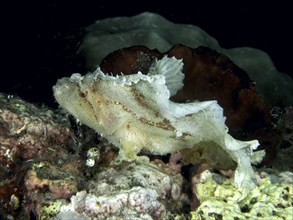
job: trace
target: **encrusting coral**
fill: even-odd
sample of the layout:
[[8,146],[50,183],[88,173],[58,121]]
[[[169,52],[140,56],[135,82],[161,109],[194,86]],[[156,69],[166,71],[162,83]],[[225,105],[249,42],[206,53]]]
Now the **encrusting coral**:
[[0,181],[0,218],[6,218],[6,213],[18,213],[21,207],[26,206],[25,201],[27,202],[27,206],[30,206],[30,196],[24,196],[27,191],[26,187],[23,183],[27,172],[34,161],[48,160],[57,161],[62,164],[71,158],[70,153],[74,148],[73,140],[74,134],[67,121],[64,117],[58,116],[51,110],[47,108],[40,108],[32,104],[26,102],[17,97],[12,96],[0,93]]
[[257,187],[248,193],[236,187],[231,180],[217,174],[210,173],[209,171],[206,171],[201,174],[200,182],[192,186],[201,204],[194,212],[191,212],[191,220],[206,219],[255,219],[253,218],[262,219],[290,219],[293,215],[293,209],[292,205],[293,199],[293,186],[292,188],[293,178],[288,182],[276,183],[272,183],[269,177],[259,179],[259,183]]

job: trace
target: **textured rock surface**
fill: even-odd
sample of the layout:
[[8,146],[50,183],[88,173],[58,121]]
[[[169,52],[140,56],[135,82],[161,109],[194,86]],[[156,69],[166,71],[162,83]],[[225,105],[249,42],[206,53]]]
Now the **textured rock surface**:
[[256,88],[264,97],[267,102],[272,105],[293,105],[293,80],[288,76],[277,71],[270,58],[265,52],[256,49],[245,47],[229,49],[221,48],[218,42],[199,27],[193,25],[183,24],[175,24],[169,21],[157,14],[146,12],[132,17],[122,17],[112,18],[96,21],[97,22],[87,28],[87,33],[80,47],[80,54],[84,55],[89,69],[94,70],[100,63],[105,56],[111,52],[126,47],[137,45],[144,45],[151,49],[157,49],[161,52],[165,52],[178,43],[194,48],[201,46],[206,46],[216,50],[225,54],[238,66],[246,71],[252,80],[256,82]]
[[[61,164],[70,157],[69,153],[74,147],[72,139],[73,135],[72,129],[69,127],[69,123],[62,117],[58,117],[53,111],[46,108],[39,108],[16,97],[0,93],[0,169],[0,178],[1,182],[0,193],[0,212],[4,217],[6,213],[19,213],[19,205],[23,204],[24,194],[26,190],[23,181],[27,171],[30,167],[32,161],[39,160],[56,160],[60,159]],[[64,146],[61,149],[60,145]]]
[[60,206],[60,212],[55,219],[67,219],[68,215],[78,218],[84,214],[88,217],[99,219],[164,219],[170,216],[170,209],[173,213],[182,212],[187,201],[187,196],[182,193],[183,185],[183,179],[181,175],[172,171],[162,164],[142,164],[132,163],[118,169],[112,167],[106,168],[101,172],[96,174],[94,178],[88,182],[88,187],[87,191],[82,191],[71,197],[71,203]]

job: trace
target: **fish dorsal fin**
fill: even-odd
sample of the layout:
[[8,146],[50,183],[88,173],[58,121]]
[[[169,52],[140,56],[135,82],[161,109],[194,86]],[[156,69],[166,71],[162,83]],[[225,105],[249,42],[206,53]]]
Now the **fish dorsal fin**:
[[175,95],[177,91],[181,89],[183,87],[183,83],[184,75],[182,72],[183,67],[183,63],[182,59],[177,59],[174,57],[168,58],[170,57],[164,56],[163,58],[154,62],[151,66],[148,75],[162,75],[164,76],[166,81],[166,85],[169,91],[171,96]]

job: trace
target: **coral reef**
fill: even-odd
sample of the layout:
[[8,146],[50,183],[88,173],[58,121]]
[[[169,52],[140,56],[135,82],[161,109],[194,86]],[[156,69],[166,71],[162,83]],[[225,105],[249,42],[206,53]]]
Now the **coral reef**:
[[0,170],[1,187],[0,192],[0,198],[1,202],[0,211],[4,217],[6,213],[17,213],[24,200],[24,192],[27,190],[23,184],[24,178],[33,161],[48,160],[57,161],[61,164],[70,157],[70,151],[73,151],[74,145],[72,139],[74,135],[67,120],[63,117],[56,114],[51,110],[44,107],[39,108],[18,98],[4,94],[0,94]]
[[170,215],[170,209],[174,212],[173,214],[182,212],[187,201],[187,196],[182,193],[183,185],[183,179],[181,175],[172,171],[165,165],[161,163],[157,164],[146,164],[130,163],[119,169],[111,167],[105,168],[100,172],[95,175],[93,179],[88,182],[87,191],[81,191],[72,196],[70,204],[63,204],[60,208],[60,212],[57,214],[56,219],[67,219],[67,216],[78,218],[82,215],[97,219],[164,219]]
[[[198,169],[188,168],[182,164],[183,155],[177,152],[171,155],[168,163],[161,162],[167,158],[159,156],[151,156],[152,163],[123,163],[119,165],[113,164],[117,155],[116,150],[103,139],[98,142],[93,141],[96,135],[89,130],[77,124],[79,135],[73,132],[67,117],[61,113],[27,103],[16,97],[1,94],[0,141],[1,146],[0,157],[1,166],[0,219],[50,219],[54,220],[67,219],[153,219],[215,219],[233,216],[242,219],[265,218],[269,214],[271,219],[290,219],[292,215],[292,195],[293,173],[288,171],[284,172],[263,167],[258,169],[258,176],[257,187],[249,193],[234,185],[234,172],[220,170],[219,174],[211,173],[214,169],[206,164],[198,165]],[[276,127],[282,134],[287,147],[279,145],[278,166],[286,170],[290,169],[292,161],[285,152],[291,152],[292,144],[291,120],[292,108],[288,106],[285,110],[279,109],[275,115]],[[38,146],[38,150],[28,154],[25,149],[31,149],[31,144]],[[46,125],[51,126],[45,137],[41,132]],[[91,158],[95,159],[95,164],[89,167],[86,163]],[[196,180],[183,177],[193,174]],[[23,127],[22,132],[14,132]],[[27,130],[32,125],[35,129]],[[77,146],[83,146],[83,151]],[[30,136],[31,143],[27,141]],[[191,192],[188,185],[192,186]],[[25,127],[22,121],[26,121]]]
[[248,193],[247,193],[236,187],[231,180],[217,174],[213,174],[208,171],[206,171],[201,174],[201,178],[199,182],[193,186],[195,193],[200,201],[200,206],[193,212],[191,212],[191,219],[195,220],[200,219],[256,219],[291,219],[293,216],[293,209],[292,205],[293,199],[293,186],[292,188],[293,179],[291,178],[289,182],[283,181],[280,183],[272,183],[269,177],[259,179],[259,184],[255,189]]
[[[161,156],[150,156],[152,163],[123,163],[119,165],[113,165],[117,154],[115,149],[102,138],[95,141],[95,134],[83,126],[76,124],[78,133],[74,132],[71,128],[68,118],[60,112],[55,112],[43,107],[37,107],[18,98],[1,94],[0,152],[1,172],[1,194],[0,219],[49,219],[53,220],[68,219],[173,219],[216,219],[225,216],[237,216],[241,219],[256,219],[271,214],[270,218],[276,218],[290,219],[292,208],[292,192],[293,174],[289,172],[280,172],[274,169],[260,168],[258,184],[256,188],[249,193],[242,190],[234,184],[234,172],[220,170],[220,174],[212,174],[205,170],[214,171],[212,167],[203,164],[196,170],[182,164],[183,155],[177,152],[171,155],[168,163],[163,163],[169,159]],[[279,131],[284,133],[284,137],[287,141],[292,140],[291,132],[286,128],[290,128],[291,108],[283,111],[280,110],[276,119],[276,126]],[[27,131],[25,126],[21,133],[15,133],[24,120],[27,126],[31,123],[37,128],[28,131],[38,131],[48,124],[52,126],[46,136]],[[37,151],[29,154],[24,150],[34,143],[41,148]],[[284,164],[290,164],[291,159],[281,154],[278,158]],[[31,142],[22,142],[24,135],[34,137]],[[184,178],[192,174],[198,177],[196,181]],[[95,160],[95,164],[89,167],[86,163],[91,158]],[[60,136],[54,136],[58,131]],[[32,159],[26,156],[32,154]],[[188,189],[191,183],[192,189]],[[16,143],[27,143],[22,145]]]
[[90,71],[93,71],[100,63],[105,56],[114,51],[135,45],[143,45],[151,49],[156,49],[162,52],[169,51],[175,44],[182,44],[192,48],[196,48],[200,46],[206,46],[226,55],[238,66],[247,72],[252,80],[256,82],[256,89],[264,98],[267,103],[271,105],[283,105],[287,106],[293,104],[293,81],[288,75],[278,72],[268,54],[260,50],[247,47],[234,48],[230,49],[221,48],[217,40],[212,37],[199,27],[189,24],[174,24],[156,13],[145,12],[132,17],[122,17],[110,18],[96,21],[95,23],[87,27],[87,32],[79,49],[79,54],[85,57],[87,65]]
[[26,192],[26,202],[24,203],[27,207],[25,211],[28,213],[32,210],[39,219],[47,219],[57,214],[62,204],[62,201],[69,198],[78,191],[79,181],[82,180],[82,176],[79,175],[79,170],[81,169],[81,165],[76,161],[69,160],[65,163],[57,165],[45,161],[37,163],[34,163],[32,167],[27,172],[24,181]]
[[[182,176],[160,161],[150,164],[124,164],[120,166],[113,166],[113,161],[117,155],[110,145],[100,139],[99,146],[93,139],[96,135],[77,124],[79,134],[73,131],[67,117],[59,111],[55,112],[44,107],[37,107],[16,97],[0,94],[0,132],[0,147],[1,176],[0,183],[1,187],[0,194],[1,203],[0,214],[0,219],[68,219],[71,215],[71,219],[92,219],[93,215],[92,211],[96,211],[108,219],[117,219],[119,215],[128,218],[137,216],[148,219],[179,216],[188,210],[188,197],[183,193],[184,183]],[[69,199],[74,202],[75,209],[70,212],[66,209],[70,208]],[[95,159],[95,164],[89,167],[87,163],[87,159]],[[126,203],[111,203],[121,201],[126,196]],[[97,203],[91,204],[95,198],[97,198]],[[97,205],[100,201],[101,207],[88,205]],[[85,200],[79,200],[83,194]],[[109,210],[111,207],[120,209]],[[85,149],[80,149],[81,145]],[[84,214],[87,210],[88,215]]]
[[[72,102],[73,110],[84,112],[96,107],[93,114],[84,114],[82,120],[77,120],[60,109],[54,110],[28,103],[17,97],[0,93],[0,219],[92,220],[97,219],[171,219],[178,220],[195,219],[280,219],[291,220],[293,216],[293,166],[292,162],[293,144],[293,108],[281,106],[292,103],[292,80],[279,74],[266,54],[255,49],[248,48],[224,49],[219,47],[218,42],[196,26],[174,24],[155,14],[144,13],[138,16],[101,20],[88,28],[88,33],[80,47],[80,52],[85,53],[90,67],[94,67],[110,52],[123,47],[144,44],[153,50],[140,46],[135,46],[112,53],[102,61],[101,70],[83,77],[77,74],[64,82],[78,86],[78,96],[82,102]],[[265,158],[271,167],[265,167],[264,163],[251,166],[250,162],[258,162],[263,156],[263,151],[251,152],[258,142],[236,141],[230,135],[247,132],[246,126],[236,120],[235,127],[230,123],[230,134],[224,124],[223,109],[214,101],[193,101],[205,97],[209,100],[217,97],[230,121],[241,111],[249,112],[245,117],[252,125],[249,136],[242,136],[246,139],[252,136],[273,147],[265,152],[274,156],[275,160],[270,157]],[[160,146],[140,145],[134,150],[130,148],[126,155],[139,161],[122,161],[117,148],[111,143],[125,140],[125,131],[132,133],[130,139],[137,143],[141,141],[146,127],[150,135],[145,139],[147,143],[161,142]],[[103,106],[104,102],[92,104],[87,98],[99,88],[88,90],[83,86],[90,84],[92,78],[109,86],[114,81],[114,85],[101,90],[101,94],[113,92],[113,97]],[[238,68],[223,53],[229,57],[249,74],[270,104],[277,103],[279,107],[271,106],[270,117],[267,108],[256,94],[254,85],[245,72]],[[97,135],[94,130],[79,122],[95,123],[102,116],[105,129]],[[195,148],[176,149],[177,144],[185,146],[196,140],[195,136],[201,140]],[[223,90],[218,87],[223,81],[220,75],[231,83]],[[148,116],[138,117],[124,127],[119,126],[135,116]],[[205,83],[194,84],[197,73]],[[214,88],[216,95],[202,92]],[[197,119],[190,127],[191,136],[184,129]],[[139,106],[143,106],[140,112],[131,112]],[[117,76],[121,71],[132,75]],[[258,106],[256,111],[250,109],[249,105]],[[128,97],[114,103],[117,97]],[[141,94],[151,97],[144,102],[144,96],[135,94]],[[100,72],[112,72],[111,77]],[[219,52],[203,47],[199,45],[211,47]],[[77,91],[71,90],[71,96],[75,96]],[[261,115],[253,119],[255,111]],[[112,136],[122,138],[115,142]],[[243,103],[250,97],[250,104]],[[208,78],[205,71],[213,74]],[[165,55],[177,57],[168,59]],[[202,93],[197,98],[194,93]],[[182,43],[188,46],[176,45]],[[127,114],[127,119],[121,111]]]
[[[42,156],[51,155],[54,150],[43,146],[47,146],[59,144],[69,144],[72,140],[72,132],[67,121],[60,117],[56,117],[52,110],[39,108],[18,98],[3,94],[0,94],[1,104],[0,118],[1,122],[0,126],[1,134],[0,141],[5,150],[9,156],[6,157],[12,159],[16,157],[22,160],[28,160]],[[57,152],[58,154],[62,154],[62,152]]]

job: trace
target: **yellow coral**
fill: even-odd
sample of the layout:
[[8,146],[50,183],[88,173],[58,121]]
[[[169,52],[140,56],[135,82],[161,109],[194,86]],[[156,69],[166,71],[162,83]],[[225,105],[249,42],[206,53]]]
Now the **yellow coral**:
[[196,188],[197,196],[201,203],[201,204],[196,211],[191,212],[191,219],[195,220],[204,219],[215,219],[219,218],[224,219],[269,219],[286,219],[291,220],[293,217],[293,206],[292,208],[293,200],[293,184],[279,183],[272,184],[268,178],[261,179],[261,184],[250,192],[248,194],[239,188],[236,187],[232,180],[228,179],[221,184],[218,184],[213,178],[213,174],[206,170],[205,176],[200,183],[195,186]]

